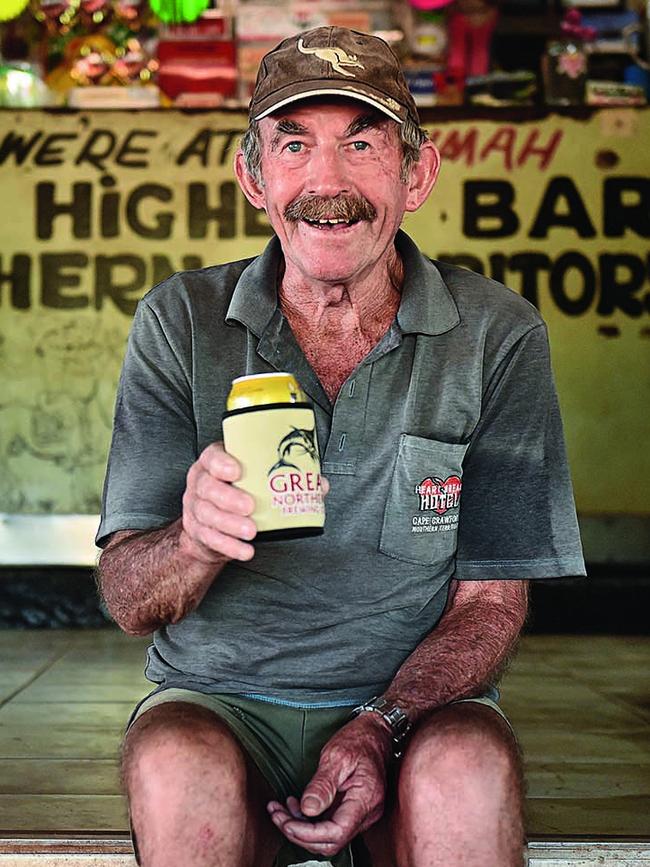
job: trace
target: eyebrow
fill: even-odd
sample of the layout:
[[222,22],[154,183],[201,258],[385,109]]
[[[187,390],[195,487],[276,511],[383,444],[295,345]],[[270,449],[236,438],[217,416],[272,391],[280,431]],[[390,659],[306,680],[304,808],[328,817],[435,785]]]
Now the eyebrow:
[[356,135],[370,128],[379,128],[384,120],[377,112],[367,112],[356,117],[350,124],[344,133],[344,137],[348,137]]
[[286,119],[280,119],[276,125],[274,134],[270,144],[270,147],[272,151],[276,150],[281,140],[283,135],[301,135],[308,133],[308,129],[303,125],[297,122],[284,118]]
[[[355,117],[344,132],[344,138],[354,136],[370,128],[379,129],[383,124],[385,119],[380,116],[378,112],[366,112]],[[284,135],[304,135],[309,133],[308,128],[298,122],[285,118],[279,120],[275,127],[275,131],[270,143],[271,152],[276,151],[283,136]]]

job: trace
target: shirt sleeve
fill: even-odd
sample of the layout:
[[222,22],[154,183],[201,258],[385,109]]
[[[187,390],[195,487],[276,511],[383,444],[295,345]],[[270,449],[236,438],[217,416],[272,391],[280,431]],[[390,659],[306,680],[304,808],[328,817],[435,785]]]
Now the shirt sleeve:
[[456,570],[455,577],[460,580],[530,579],[586,575],[585,570],[557,397],[553,380],[546,327],[542,324],[534,327],[518,341],[498,367],[487,386],[482,413],[465,458],[460,510]]
[[190,351],[179,343],[181,330],[163,324],[154,309],[145,301],[141,301],[137,309],[128,341],[117,394],[113,432],[103,492],[101,520],[95,543],[102,548],[109,535],[120,529],[148,529],[162,526],[180,517],[187,472],[197,457],[197,440],[191,393]]

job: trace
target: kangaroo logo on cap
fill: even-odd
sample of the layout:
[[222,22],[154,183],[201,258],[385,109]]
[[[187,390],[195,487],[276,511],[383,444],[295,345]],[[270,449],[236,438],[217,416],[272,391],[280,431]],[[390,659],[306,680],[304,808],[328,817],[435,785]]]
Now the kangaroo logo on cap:
[[297,45],[299,51],[304,54],[314,54],[320,59],[330,63],[333,69],[343,75],[350,77],[356,77],[354,74],[342,68],[342,65],[358,67],[364,70],[364,66],[358,60],[356,55],[350,55],[344,50],[336,46],[328,47],[304,48],[302,37],[300,38]]

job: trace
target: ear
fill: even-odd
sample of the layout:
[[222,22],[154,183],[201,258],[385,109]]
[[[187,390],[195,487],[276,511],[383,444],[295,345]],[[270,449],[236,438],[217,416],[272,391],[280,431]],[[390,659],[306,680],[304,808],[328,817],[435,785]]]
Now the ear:
[[420,160],[411,167],[408,185],[408,193],[405,207],[405,211],[415,211],[425,202],[437,179],[440,167],[440,154],[434,143],[427,139],[420,148]]
[[248,171],[246,167],[243,153],[241,149],[238,149],[235,156],[234,163],[234,169],[239,185],[249,202],[257,209],[265,209],[265,196],[264,187],[258,183]]

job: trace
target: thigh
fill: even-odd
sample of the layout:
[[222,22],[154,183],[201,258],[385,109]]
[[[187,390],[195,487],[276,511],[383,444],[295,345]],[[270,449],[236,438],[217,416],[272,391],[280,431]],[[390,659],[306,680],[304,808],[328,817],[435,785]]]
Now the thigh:
[[[128,800],[136,857],[145,852],[171,852],[177,847],[188,854],[190,846],[197,850],[196,860],[186,857],[186,863],[202,863],[202,855],[209,856],[210,846],[224,854],[233,852],[231,863],[270,865],[283,840],[268,817],[266,805],[275,795],[273,790],[224,719],[200,704],[180,701],[167,701],[145,709],[129,727],[122,746],[122,777]],[[144,858],[144,864],[161,858],[153,854]]]
[[293,742],[299,740],[301,727],[292,717],[291,710],[275,706],[267,702],[253,701],[240,696],[199,692],[191,689],[174,687],[154,691],[137,705],[127,724],[128,731],[144,713],[163,704],[182,703],[207,709],[217,719],[224,723],[269,785],[275,799],[284,799],[290,794],[295,794],[295,775],[293,771],[298,756]]
[[444,790],[447,781],[461,778],[469,791],[482,792],[494,773],[506,776],[511,797],[508,802],[516,814],[515,820],[520,822],[524,798],[522,759],[521,752],[512,728],[503,714],[489,703],[469,701],[451,704],[427,714],[415,727],[400,762],[393,767],[389,775],[389,791],[384,816],[362,836],[372,867],[395,867],[400,863],[400,847],[407,825],[427,821],[421,809],[413,810],[413,804],[425,801],[427,786]]

